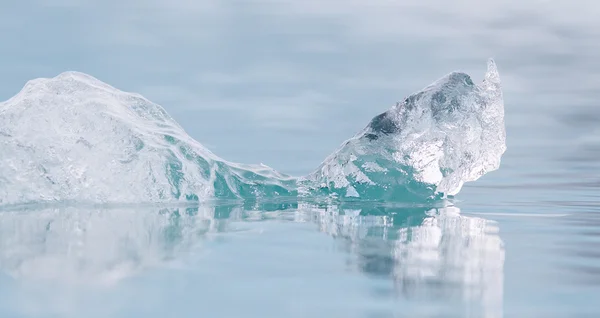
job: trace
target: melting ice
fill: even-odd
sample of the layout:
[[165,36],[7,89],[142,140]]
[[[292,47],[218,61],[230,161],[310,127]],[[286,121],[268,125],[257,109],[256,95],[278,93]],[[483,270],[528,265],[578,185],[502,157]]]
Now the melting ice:
[[372,119],[366,127],[332,154],[310,175],[298,178],[285,175],[263,165],[246,165],[229,162],[215,155],[191,137],[158,105],[137,94],[121,91],[88,75],[75,72],[65,72],[53,78],[31,80],[16,96],[0,104],[0,205],[54,201],[66,202],[124,203],[187,201],[201,201],[211,199],[253,199],[283,197],[318,197],[357,198],[369,200],[420,201],[458,194],[464,182],[476,180],[484,174],[498,168],[505,149],[504,106],[499,76],[495,63],[490,59],[483,83],[475,84],[468,74],[455,72],[445,76]]
[[504,108],[499,76],[494,61],[490,59],[484,81],[478,85],[474,84],[470,76],[464,73],[453,72],[406,98],[387,111],[373,118],[369,125],[342,145],[340,149],[328,157],[317,170],[305,178],[312,189],[320,189],[328,193],[335,193],[342,196],[392,200],[396,198],[409,198],[413,200],[438,196],[458,194],[464,182],[474,181],[484,174],[499,167],[501,157],[505,150]]

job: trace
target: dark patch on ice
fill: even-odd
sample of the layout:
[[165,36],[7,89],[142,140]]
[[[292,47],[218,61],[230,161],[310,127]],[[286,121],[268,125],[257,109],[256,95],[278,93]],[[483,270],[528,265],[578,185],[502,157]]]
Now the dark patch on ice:
[[401,130],[395,121],[388,112],[385,112],[373,118],[370,124],[370,128],[372,129],[375,134],[380,133],[387,134],[385,135],[397,133]]

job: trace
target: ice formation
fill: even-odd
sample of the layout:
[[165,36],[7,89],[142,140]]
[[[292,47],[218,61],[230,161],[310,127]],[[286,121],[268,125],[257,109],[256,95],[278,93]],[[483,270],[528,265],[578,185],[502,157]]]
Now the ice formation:
[[53,78],[31,80],[17,95],[0,105],[0,205],[55,201],[66,202],[121,203],[192,201],[216,199],[246,199],[305,196],[329,196],[402,201],[419,201],[458,193],[464,182],[476,180],[482,175],[499,167],[501,157],[505,149],[504,111],[499,76],[494,62],[490,60],[484,82],[476,86],[466,73],[452,73],[409,97],[388,111],[374,118],[368,126],[325,160],[317,170],[306,177],[296,178],[282,174],[264,165],[246,165],[229,162],[216,156],[191,137],[158,105],[137,94],[124,92],[83,73],[65,72]]
[[347,197],[394,200],[400,198],[411,200],[456,195],[465,182],[476,180],[486,173],[499,168],[501,157],[505,150],[504,107],[499,75],[494,60],[489,60],[484,82],[475,85],[468,74],[457,72],[451,73],[403,100],[387,111],[373,118],[366,128],[344,143],[341,148],[327,158],[318,169],[302,180],[308,186],[301,192],[310,193],[315,191]]
[[136,94],[123,92],[88,75],[76,72],[65,72],[52,79],[38,79],[28,82],[19,94],[0,105],[0,204],[8,204],[47,201],[110,202],[126,203],[199,200],[213,197],[230,198],[287,195],[294,189],[295,180],[264,166],[242,165],[228,162],[216,156],[188,135],[161,107]]

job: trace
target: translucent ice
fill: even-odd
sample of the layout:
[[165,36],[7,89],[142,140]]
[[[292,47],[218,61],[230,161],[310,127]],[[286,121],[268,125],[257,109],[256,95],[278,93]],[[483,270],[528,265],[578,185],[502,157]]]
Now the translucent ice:
[[458,193],[463,184],[499,167],[501,156],[505,150],[504,110],[499,77],[494,62],[490,60],[484,82],[476,86],[465,73],[451,73],[401,102],[388,111],[374,118],[369,125],[325,160],[317,170],[306,177],[292,178],[263,165],[245,165],[229,162],[215,155],[189,136],[161,107],[136,94],[121,91],[85,74],[66,71],[54,78],[30,80],[16,96],[0,104],[0,205],[45,201],[111,203],[126,203],[181,201],[286,197],[301,195],[307,197],[329,196],[402,201],[419,201]]
[[474,181],[486,173],[499,167],[501,157],[505,150],[504,104],[498,72],[494,60],[489,60],[484,81],[477,86],[466,73],[453,72],[408,97],[387,111],[377,116],[358,134],[344,143],[341,148],[327,158],[317,170],[302,180],[304,194],[317,192],[345,197],[356,197],[372,199],[403,200],[415,200],[456,195],[466,181]]
[[242,165],[228,162],[216,156],[188,135],[162,108],[139,95],[120,91],[88,75],[75,72],[67,72],[50,79],[38,79],[28,82],[19,94],[0,105],[0,204],[46,201],[107,202],[154,202],[195,200],[215,197],[230,198],[287,195],[294,190],[295,180],[264,166]]

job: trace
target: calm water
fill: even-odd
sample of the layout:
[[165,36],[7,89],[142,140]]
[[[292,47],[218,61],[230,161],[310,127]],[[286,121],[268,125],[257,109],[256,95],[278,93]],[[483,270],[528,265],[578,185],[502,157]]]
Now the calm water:
[[128,2],[24,1],[0,4],[0,31],[3,41],[0,81],[0,100],[13,96],[28,79],[71,70],[85,71],[119,88],[139,92],[162,105],[196,138],[225,159],[251,163],[263,162],[290,174],[306,174],[347,138],[396,101],[454,69],[465,70],[481,81],[487,57],[495,56],[504,84],[508,149],[500,169],[465,187],[451,207],[428,209],[376,206],[313,206],[301,203],[242,206],[228,205],[187,208],[130,207],[126,208],[34,208],[0,212],[0,317],[552,317],[600,317],[600,179],[600,61],[600,6],[592,1],[505,1],[484,6],[475,1],[443,2],[337,1],[174,1],[135,1]]

